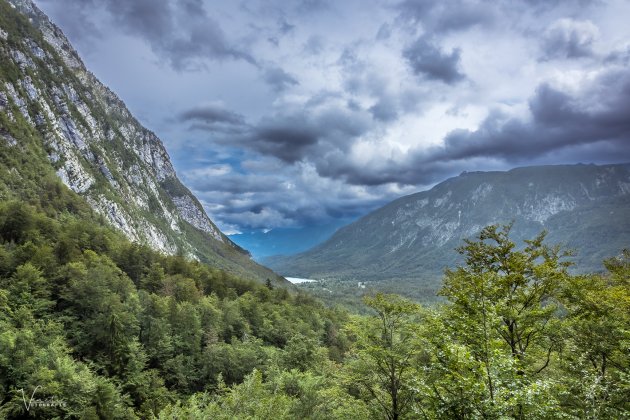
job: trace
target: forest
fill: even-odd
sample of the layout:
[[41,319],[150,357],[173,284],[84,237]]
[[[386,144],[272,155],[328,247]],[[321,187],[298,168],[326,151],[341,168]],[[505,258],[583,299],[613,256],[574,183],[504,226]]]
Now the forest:
[[330,307],[300,290],[243,280],[183,256],[167,256],[126,240],[58,181],[52,180],[37,198],[2,201],[0,209],[0,415],[5,418],[44,418],[275,419],[534,418],[629,418],[630,409],[630,252],[605,261],[606,273],[587,275],[569,275],[570,252],[545,243],[545,232],[521,245],[509,240],[510,226],[488,226],[458,249],[465,263],[444,272],[441,303],[425,307],[399,296],[378,293],[365,298],[366,314],[355,314],[339,306]]

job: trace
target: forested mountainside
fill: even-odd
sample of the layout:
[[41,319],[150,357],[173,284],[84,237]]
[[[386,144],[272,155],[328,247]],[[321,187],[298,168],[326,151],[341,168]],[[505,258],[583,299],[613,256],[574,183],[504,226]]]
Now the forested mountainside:
[[3,200],[0,204],[0,418],[71,418],[92,419],[151,418],[167,406],[200,391],[224,391],[224,387],[239,383],[255,369],[303,369],[314,361],[340,360],[349,340],[339,331],[348,316],[344,311],[329,309],[305,295],[290,291],[269,281],[264,285],[252,280],[245,280],[208,265],[179,256],[169,256],[128,240],[119,232],[114,230],[82,199],[50,175],[30,200]]
[[[328,241],[304,253],[293,256],[266,259],[265,263],[283,275],[299,277],[371,280],[404,279],[421,286],[423,279],[439,279],[444,268],[460,261],[455,249],[463,239],[475,236],[485,225],[513,223],[512,234],[517,241],[530,237],[544,229],[548,232],[548,241],[575,250],[573,271],[585,273],[603,270],[602,259],[620,254],[620,250],[630,246],[630,165],[580,165],[525,167],[503,172],[484,172],[464,173],[441,183],[429,190],[400,198],[336,232]],[[432,289],[436,291],[440,284],[433,283]]]
[[49,179],[40,201],[3,201],[0,205],[0,418],[142,419],[326,419],[581,418],[622,419],[630,415],[628,332],[630,321],[630,253],[606,261],[606,275],[570,276],[562,250],[547,246],[542,236],[533,237],[520,252],[509,238],[509,228],[490,226],[460,249],[467,263],[447,271],[441,291],[446,303],[428,309],[394,295],[374,295],[365,300],[372,313],[366,316],[350,315],[342,309],[330,309],[307,295],[242,279],[181,256],[168,256],[131,242],[102,222],[82,199],[55,179]]
[[244,277],[253,279],[283,281],[271,271],[251,261],[248,253],[229,240],[210,220],[198,200],[178,179],[162,142],[134,118],[119,98],[86,69],[77,53],[59,29],[29,0],[0,0],[0,146],[2,153],[0,188],[4,198],[24,198],[19,194],[32,194],[24,184],[31,177],[34,183],[54,172],[70,189],[84,197],[94,210],[133,241],[141,242],[166,253],[187,255]]

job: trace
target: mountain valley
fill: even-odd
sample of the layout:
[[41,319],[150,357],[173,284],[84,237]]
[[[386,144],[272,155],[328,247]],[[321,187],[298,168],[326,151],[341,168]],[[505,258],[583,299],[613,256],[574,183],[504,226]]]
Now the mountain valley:
[[286,276],[352,281],[376,281],[403,282],[406,286],[423,288],[429,283],[434,292],[438,289],[444,268],[463,262],[455,250],[463,240],[475,236],[483,227],[493,224],[513,224],[511,234],[518,247],[523,245],[522,240],[530,238],[544,230],[548,231],[547,242],[575,250],[573,271],[583,273],[602,271],[602,259],[617,255],[630,245],[630,165],[580,165],[572,165],[517,168],[506,172],[483,172],[465,173],[438,184],[431,189],[401,198],[340,229],[326,242],[298,255],[273,257],[263,260],[266,264]]

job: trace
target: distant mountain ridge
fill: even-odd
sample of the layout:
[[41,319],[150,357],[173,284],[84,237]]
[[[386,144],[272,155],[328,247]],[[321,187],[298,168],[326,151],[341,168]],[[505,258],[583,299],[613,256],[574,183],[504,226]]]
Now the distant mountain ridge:
[[[252,261],[248,253],[223,234],[210,219],[197,199],[178,179],[169,157],[160,139],[137,121],[119,98],[86,69],[78,54],[61,31],[29,0],[0,0],[0,147],[13,157],[31,153],[47,156],[49,165],[66,186],[85,198],[93,209],[132,240],[170,254],[181,253],[249,279],[264,280],[268,278],[282,280],[276,274]],[[4,179],[25,173],[34,163],[26,161],[21,165],[4,164],[10,172]],[[5,199],[15,195],[15,188],[5,183],[0,188]]]
[[277,255],[291,255],[306,251],[311,248],[323,242],[330,237],[339,228],[349,223],[350,219],[345,221],[334,221],[327,224],[307,226],[299,228],[277,228],[267,231],[256,231],[237,234],[229,235],[230,239],[242,247],[248,249],[255,260],[264,262],[265,258]]
[[454,249],[461,244],[462,239],[472,237],[486,225],[514,223],[511,235],[519,246],[522,239],[530,239],[544,229],[548,231],[547,243],[557,243],[576,250],[574,270],[580,272],[600,271],[602,259],[618,254],[622,249],[630,247],[630,164],[604,165],[577,165],[525,167],[503,172],[477,172],[465,173],[445,181],[428,190],[400,198],[339,230],[326,242],[304,253],[287,257],[276,257],[265,260],[266,264],[284,275],[300,277],[376,280],[402,279],[421,282],[423,278],[439,276],[445,267],[451,267],[460,259]]

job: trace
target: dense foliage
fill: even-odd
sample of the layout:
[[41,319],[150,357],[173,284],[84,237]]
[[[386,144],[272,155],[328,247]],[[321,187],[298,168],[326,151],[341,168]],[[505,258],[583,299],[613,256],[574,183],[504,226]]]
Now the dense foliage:
[[341,309],[329,309],[306,294],[242,280],[182,256],[165,256],[130,242],[102,224],[69,192],[55,200],[2,202],[0,212],[0,414],[11,419],[26,415],[38,418],[305,418],[627,418],[630,414],[630,253],[606,261],[607,275],[569,276],[563,251],[546,246],[542,234],[518,249],[509,238],[509,227],[490,226],[459,249],[466,263],[445,273],[442,305],[427,309],[398,296],[378,294],[364,299],[371,312],[367,315],[349,315]]
[[115,418],[152,417],[167,406],[198,392],[224,392],[226,386],[241,383],[255,369],[268,375],[278,371],[278,377],[305,371],[315,364],[332,365],[347,349],[347,339],[339,329],[346,316],[343,312],[328,309],[307,296],[279,287],[241,280],[206,265],[177,256],[164,256],[142,246],[131,243],[86,214],[81,216],[68,212],[54,212],[52,206],[43,208],[16,201],[7,201],[0,206],[0,414],[14,418],[27,413],[38,417]]

